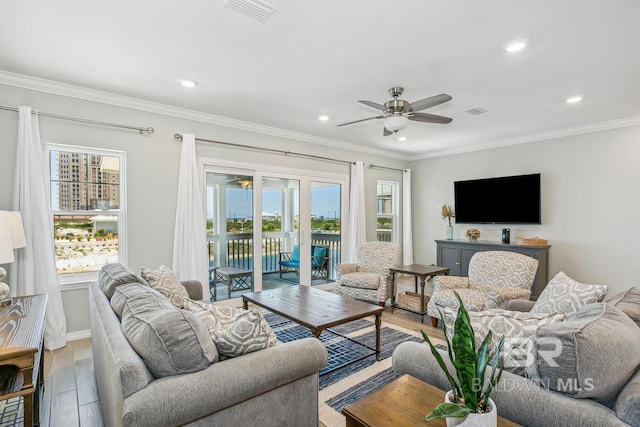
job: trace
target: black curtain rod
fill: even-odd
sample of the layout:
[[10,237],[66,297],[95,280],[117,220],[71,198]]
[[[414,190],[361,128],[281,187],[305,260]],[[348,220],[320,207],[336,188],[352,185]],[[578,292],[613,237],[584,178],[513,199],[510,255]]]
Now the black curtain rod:
[[[285,156],[291,156],[312,158],[312,159],[329,161],[334,162],[346,164],[351,164],[356,162],[348,161],[313,155],[282,150],[267,148],[258,147],[240,144],[207,139],[199,138],[194,139],[199,142],[204,142],[225,145],[235,147],[261,151],[266,151],[281,154]],[[182,134],[175,133],[173,138],[182,141],[183,137]]]
[[[73,117],[57,115],[43,112],[32,111],[32,114],[36,114],[40,116],[84,123],[120,128],[139,131],[141,135],[142,133],[154,134],[154,127],[138,127],[126,125],[97,121],[92,120]],[[5,110],[10,111],[19,112],[19,109],[14,107],[0,106],[0,110]]]

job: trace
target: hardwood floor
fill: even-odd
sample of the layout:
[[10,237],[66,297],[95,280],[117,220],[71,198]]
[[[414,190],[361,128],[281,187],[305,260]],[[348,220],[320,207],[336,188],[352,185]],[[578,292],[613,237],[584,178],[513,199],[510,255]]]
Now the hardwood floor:
[[[41,414],[41,427],[48,427],[102,427],[103,423],[94,376],[90,339],[84,339],[70,342],[62,349],[51,351],[46,351],[44,356],[45,384]],[[430,336],[443,338],[442,331],[431,326],[429,317],[425,317],[425,323],[421,323],[418,315],[395,309],[393,315],[388,305],[382,315],[383,322],[388,322],[418,332],[422,329]],[[413,279],[403,279],[397,288],[401,291],[406,290],[413,290]]]

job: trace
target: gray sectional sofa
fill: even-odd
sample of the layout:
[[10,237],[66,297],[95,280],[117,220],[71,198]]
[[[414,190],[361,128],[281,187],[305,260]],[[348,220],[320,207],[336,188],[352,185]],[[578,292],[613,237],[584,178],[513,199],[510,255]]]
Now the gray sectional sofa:
[[[213,361],[203,369],[192,372],[155,378],[143,360],[134,349],[123,332],[120,319],[109,302],[114,289],[106,290],[97,282],[90,285],[90,312],[94,369],[105,426],[226,426],[318,426],[318,398],[319,370],[326,365],[327,353],[320,341],[314,337],[277,345],[237,357]],[[191,299],[202,300],[202,289],[199,282],[183,282]],[[194,357],[203,355],[199,348],[193,348]]]

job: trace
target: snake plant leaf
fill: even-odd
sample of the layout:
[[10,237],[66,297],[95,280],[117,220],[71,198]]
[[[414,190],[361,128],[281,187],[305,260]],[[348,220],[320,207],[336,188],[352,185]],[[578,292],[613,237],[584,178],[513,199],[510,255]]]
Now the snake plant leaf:
[[450,383],[451,389],[456,391],[456,394],[460,393],[460,388],[453,377],[450,373],[442,357],[430,340],[426,333],[422,329],[421,332],[424,340],[429,344],[431,351],[433,355],[436,359],[439,365],[447,377],[447,378]]
[[[452,363],[453,363],[454,359],[454,355],[452,349],[453,348],[448,335],[447,331],[446,322],[444,321],[445,317],[441,309],[438,306],[438,311],[440,315],[442,326],[443,333],[447,343],[447,349],[449,358]],[[452,388],[452,390],[454,390],[456,395],[461,395],[462,391],[458,388]]]
[[483,386],[484,380],[484,376],[489,360],[489,346],[492,340],[492,333],[493,332],[489,331],[484,340],[477,353],[477,370],[476,375]]
[[475,411],[479,398],[476,379],[476,362],[475,339],[474,334],[467,311],[463,309],[463,305],[459,295],[455,291],[455,294],[459,301],[460,305],[454,327],[454,334],[452,338],[452,345],[455,356],[455,360],[453,361],[465,401],[465,405],[469,408]]
[[460,404],[450,403],[442,403],[435,408],[425,417],[425,421],[430,421],[434,419],[441,418],[462,418],[466,416],[473,411],[464,405]]

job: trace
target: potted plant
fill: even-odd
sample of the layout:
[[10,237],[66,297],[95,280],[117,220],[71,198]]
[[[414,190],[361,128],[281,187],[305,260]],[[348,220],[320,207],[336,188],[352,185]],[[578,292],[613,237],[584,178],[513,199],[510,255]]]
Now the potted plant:
[[448,220],[448,224],[446,230],[446,240],[453,240],[453,228],[452,224],[451,219],[455,217],[455,213],[451,205],[445,204],[441,206],[441,215],[443,220],[446,219]]
[[[455,368],[457,380],[450,372],[441,355],[423,330],[422,335],[424,339],[429,345],[432,353],[445,374],[451,386],[451,390],[446,395],[445,402],[437,406],[426,416],[425,421],[429,421],[437,418],[447,418],[447,426],[462,425],[477,425],[496,426],[497,420],[497,411],[493,402],[490,398],[490,393],[502,375],[503,362],[500,355],[504,342],[503,336],[492,359],[492,373],[485,379],[485,372],[490,360],[489,349],[492,338],[491,330],[485,337],[480,347],[476,351],[475,335],[467,312],[458,293],[454,292],[460,307],[457,314],[451,339],[449,340],[443,314],[440,310],[443,331],[447,342],[449,359]],[[483,423],[482,417],[487,423]]]

